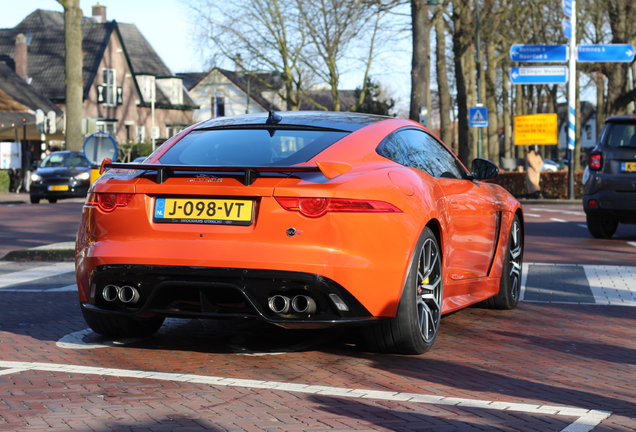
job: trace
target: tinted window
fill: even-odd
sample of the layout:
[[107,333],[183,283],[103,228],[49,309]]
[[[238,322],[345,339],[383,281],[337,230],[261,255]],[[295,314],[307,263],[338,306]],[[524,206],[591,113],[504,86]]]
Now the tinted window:
[[384,141],[380,149],[379,153],[383,156],[393,161],[405,166],[416,167],[413,164],[413,159],[405,143],[394,135],[392,135]]
[[332,131],[264,129],[221,129],[194,131],[187,135],[169,149],[160,159],[162,164],[175,165],[207,165],[230,166],[289,166],[307,161],[346,135],[346,132]]
[[422,170],[435,177],[455,178],[459,179],[464,177],[463,169],[461,170],[454,155],[433,137],[423,131],[412,129],[398,131],[398,136],[404,140],[408,146],[412,154],[417,168]]
[[620,123],[608,123],[606,127],[607,129],[605,143],[606,146],[611,147],[624,147],[628,146],[632,147],[636,147],[636,124]]

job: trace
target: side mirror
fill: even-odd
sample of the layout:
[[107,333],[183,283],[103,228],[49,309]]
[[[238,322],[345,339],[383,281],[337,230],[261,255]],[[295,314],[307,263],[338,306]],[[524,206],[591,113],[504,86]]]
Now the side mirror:
[[473,160],[471,169],[473,178],[477,180],[488,181],[496,179],[499,175],[499,169],[497,165],[490,161],[485,159],[478,158]]
[[38,167],[38,164],[36,163],[32,163],[31,167],[31,171],[36,171]]

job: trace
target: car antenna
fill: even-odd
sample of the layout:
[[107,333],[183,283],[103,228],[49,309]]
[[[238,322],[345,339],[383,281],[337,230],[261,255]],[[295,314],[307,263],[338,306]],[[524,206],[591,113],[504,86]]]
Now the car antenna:
[[278,114],[273,111],[269,111],[268,117],[266,121],[266,124],[275,124],[279,123],[282,119],[282,117]]

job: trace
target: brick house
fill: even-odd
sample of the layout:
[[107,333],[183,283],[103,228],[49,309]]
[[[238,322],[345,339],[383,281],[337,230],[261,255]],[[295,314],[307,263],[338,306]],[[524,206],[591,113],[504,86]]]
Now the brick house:
[[[92,7],[92,16],[82,18],[82,47],[84,55],[83,70],[84,92],[82,131],[87,135],[101,130],[114,136],[119,143],[130,142],[149,142],[153,137],[161,142],[193,122],[193,112],[197,107],[183,85],[182,79],[171,72],[134,24],[125,24],[107,20],[105,6],[98,5]],[[35,92],[39,92],[63,112],[65,108],[64,29],[64,15],[60,12],[36,10],[12,29],[0,29],[0,61],[24,79]],[[58,123],[58,131],[64,131],[64,120],[61,114]],[[153,88],[155,92],[154,110],[152,100]],[[34,129],[35,125],[31,123],[28,128]]]

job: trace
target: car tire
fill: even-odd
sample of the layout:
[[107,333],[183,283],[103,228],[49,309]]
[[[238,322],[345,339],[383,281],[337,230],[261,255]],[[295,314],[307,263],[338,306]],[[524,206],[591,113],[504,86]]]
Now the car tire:
[[31,204],[39,204],[40,200],[41,199],[33,196],[30,196],[30,200]]
[[615,233],[618,226],[618,222],[604,219],[596,215],[590,214],[586,214],[586,219],[588,230],[593,237],[603,239],[608,239],[612,237]]
[[58,199],[56,198],[48,198],[48,202],[52,204],[57,203]]
[[372,325],[365,333],[365,337],[368,347],[374,351],[402,354],[423,354],[431,349],[436,338],[441,320],[443,287],[442,280],[442,258],[437,239],[429,228],[425,228],[419,240],[403,290],[396,317]]
[[491,309],[509,310],[515,308],[520,300],[520,296],[522,273],[523,247],[523,234],[519,217],[515,214],[510,230],[500,282],[499,292],[494,296],[480,303],[479,305]]
[[100,313],[81,307],[82,313],[86,322],[94,332],[104,336],[119,338],[140,338],[150,336],[158,331],[165,319],[159,316],[148,318],[135,318],[117,315]]

